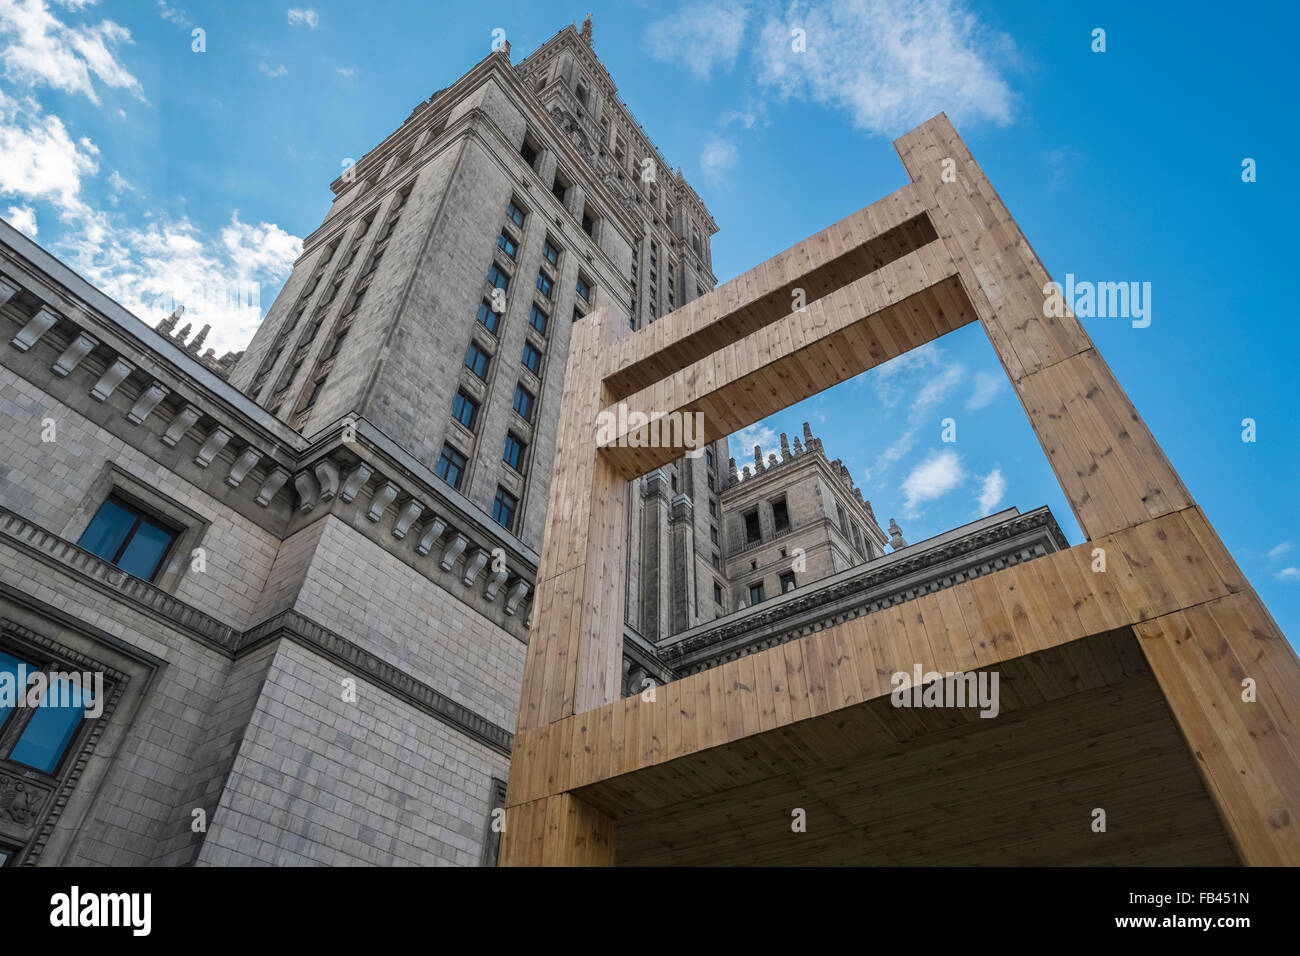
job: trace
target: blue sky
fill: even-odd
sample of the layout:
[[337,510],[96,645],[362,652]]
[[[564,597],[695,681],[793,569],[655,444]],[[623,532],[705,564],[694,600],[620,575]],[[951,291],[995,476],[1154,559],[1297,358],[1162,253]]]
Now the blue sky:
[[[227,293],[251,282],[267,307],[301,245],[328,209],[330,180],[400,123],[413,107],[489,53],[494,28],[505,29],[517,60],[563,26],[593,11],[595,48],[659,150],[697,187],[722,229],[714,240],[714,270],[722,281],[905,183],[891,139],[946,109],[1054,278],[1151,282],[1151,324],[1143,329],[1122,318],[1086,318],[1084,324],[1192,492],[1293,642],[1300,633],[1300,518],[1295,366],[1300,344],[1289,285],[1295,214],[1295,8],[1264,3],[1228,16],[1218,4],[1184,3],[1172,19],[1153,3],[862,2],[542,3],[333,3],[0,0],[0,213],[147,318],[161,318],[172,298],[184,298],[198,321],[213,321],[216,349],[243,347],[261,312]],[[884,524],[895,516],[912,542],[1007,505],[1050,505],[1073,544],[1083,538],[981,330],[974,326],[788,410],[734,438],[738,458],[809,421],[832,457],[843,457]],[[807,49],[797,58],[789,48],[793,26],[805,30]],[[1243,183],[1240,164],[1248,156],[1257,162],[1257,182]],[[940,441],[944,418],[957,423],[957,442]],[[1256,442],[1242,442],[1242,419],[1256,421]],[[1106,52],[1092,52],[1094,28],[1106,29]],[[204,30],[205,52],[192,51],[195,28]]]

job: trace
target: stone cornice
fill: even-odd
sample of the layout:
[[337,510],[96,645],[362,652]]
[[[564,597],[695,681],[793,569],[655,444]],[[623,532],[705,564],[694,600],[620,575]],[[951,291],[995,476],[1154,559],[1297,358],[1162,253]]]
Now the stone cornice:
[[431,687],[419,681],[341,635],[292,610],[284,611],[242,632],[228,626],[200,610],[102,560],[92,554],[0,506],[0,538],[38,562],[66,574],[82,584],[104,594],[217,651],[232,660],[272,639],[287,638],[336,661],[351,671],[402,698],[427,713],[508,756],[513,734]]
[[[481,577],[481,600],[500,603],[518,639],[524,640],[522,603],[530,594],[538,560],[537,553],[490,518],[364,418],[351,416],[315,434],[310,442],[263,411],[279,427],[267,430],[222,399],[225,392],[240,393],[199,365],[193,372],[213,379],[213,390],[182,376],[163,378],[146,345],[136,338],[115,339],[106,334],[118,320],[144,325],[116,304],[113,316],[98,316],[86,302],[60,302],[62,313],[43,303],[33,312],[5,302],[27,291],[41,299],[42,283],[27,270],[6,269],[0,284],[0,308],[17,323],[17,334],[9,338],[3,364],[214,498],[279,537],[287,537],[323,504],[363,510],[370,527],[381,524],[392,534],[372,534],[385,548],[432,579],[455,570],[482,551],[502,550],[506,562],[505,577],[498,571]],[[139,338],[166,339],[146,327]],[[66,268],[37,248],[46,263]],[[131,366],[130,374],[116,375],[123,364]]]
[[[696,630],[657,648],[661,661],[675,670],[713,648],[732,647],[767,629],[791,635],[815,622],[820,614],[833,611],[833,616],[843,615],[865,599],[878,600],[870,595],[894,582],[901,591],[924,590],[931,579],[944,570],[944,566],[966,558],[996,562],[999,557],[998,547],[1036,538],[1045,554],[1069,546],[1048,508],[1043,507],[1028,513],[1015,515],[994,525],[925,548],[924,542],[914,546],[916,553],[897,552],[859,567],[854,573],[841,572],[841,580],[829,583],[815,582],[807,593],[775,602],[772,606],[750,609],[739,618]],[[920,580],[906,582],[916,576]]]

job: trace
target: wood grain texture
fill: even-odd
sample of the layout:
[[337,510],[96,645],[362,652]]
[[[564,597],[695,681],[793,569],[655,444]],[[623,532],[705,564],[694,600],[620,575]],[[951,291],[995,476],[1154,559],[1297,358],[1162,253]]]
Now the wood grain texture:
[[[609,862],[619,821],[619,860],[648,862],[898,862],[1300,862],[1296,817],[1300,810],[1300,664],[1075,317],[1043,308],[1050,276],[945,116],[940,115],[895,142],[911,184],[792,247],[634,334],[599,311],[573,329],[507,803],[509,858],[518,863]],[[681,456],[683,447],[645,447],[646,428],[627,427],[597,444],[597,417],[623,405],[649,416],[703,412],[705,440],[723,436],[978,318],[988,336],[1088,542],[860,617],[677,681],[652,697],[619,699],[627,479]],[[895,708],[888,703],[893,673],[993,670],[1006,676],[1006,722],[984,720],[964,710]],[[1128,819],[1125,844],[1087,841],[1069,827],[1109,775],[1122,775],[1126,785],[1105,791]],[[813,840],[790,843],[769,815],[812,779],[819,811],[840,822]],[[942,824],[973,796],[1029,808],[969,823],[970,841]],[[1081,726],[1093,726],[1089,753],[1073,760],[1062,742]],[[879,771],[898,807],[881,823],[879,793],[863,793]],[[1256,681],[1257,702],[1239,700],[1245,678]],[[978,756],[949,760],[956,741]]]

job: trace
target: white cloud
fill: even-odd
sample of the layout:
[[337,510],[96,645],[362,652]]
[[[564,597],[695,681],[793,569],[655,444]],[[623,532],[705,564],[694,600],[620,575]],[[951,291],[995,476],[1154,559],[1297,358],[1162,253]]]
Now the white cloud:
[[[1012,118],[1013,96],[999,69],[1017,54],[1009,36],[991,32],[957,0],[795,0],[782,16],[769,15],[761,27],[756,52],[759,82],[783,96],[846,111],[860,129],[883,136],[896,136],[943,110],[956,122],[985,119],[1004,126]],[[803,29],[805,49],[797,52],[792,30]]]
[[993,513],[997,505],[1003,500],[1007,487],[1007,482],[1000,469],[996,467],[993,471],[983,477],[980,482],[980,489],[976,495],[978,501],[977,516],[983,516]]
[[1292,543],[1289,541],[1284,541],[1275,546],[1267,552],[1268,559],[1273,560],[1292,549]]
[[181,9],[169,6],[166,0],[158,0],[159,16],[165,20],[181,26],[187,26],[193,21],[188,12]]
[[87,279],[152,326],[181,304],[186,306],[184,321],[193,323],[195,331],[205,323],[214,326],[205,343],[220,355],[228,349],[237,351],[246,345],[302,248],[301,240],[271,223],[243,223],[236,211],[215,239],[186,219],[156,221],[139,228],[116,229],[101,243],[73,241],[60,250]]
[[749,5],[741,0],[711,0],[707,2],[685,4],[674,14],[651,23],[645,34],[646,49],[652,58],[666,62],[682,62],[697,79],[707,79],[715,65],[725,72],[730,71],[738,54],[750,14]]
[[1300,581],[1300,568],[1294,567],[1287,567],[1276,573],[1275,578],[1284,581]]
[[75,142],[58,116],[44,114],[33,100],[16,101],[0,93],[0,196],[49,202],[64,220],[79,219],[94,227],[96,237],[103,228],[82,197],[82,179],[98,171],[98,149],[85,137]]
[[140,82],[117,60],[117,47],[131,42],[131,32],[113,21],[103,20],[97,25],[72,26],[64,23],[53,14],[43,0],[0,0],[0,63],[8,80],[34,87],[44,85],[66,92],[83,94],[94,103],[100,103],[94,87],[94,79],[109,87],[124,89],[140,98],[144,98]]
[[[906,429],[876,459],[863,473],[865,482],[877,478],[911,450],[923,428],[934,428],[937,433],[941,423],[931,417],[933,410],[964,380],[965,370],[961,364],[943,364],[944,351],[932,343],[904,354],[868,373],[880,403],[887,408],[896,405],[904,395],[912,394],[913,398],[908,408]],[[921,375],[933,369],[938,370],[922,381]]]
[[734,143],[713,137],[706,144],[702,152],[700,162],[703,173],[711,179],[721,178],[726,172],[735,167],[738,161],[738,151]]
[[319,17],[317,12],[313,9],[291,9],[287,10],[287,20],[289,24],[294,26],[303,25],[315,30],[319,25]]
[[905,497],[904,516],[909,517],[919,516],[921,506],[950,492],[964,482],[965,476],[959,455],[952,451],[936,452],[913,469],[900,486]]
[[979,371],[974,378],[974,390],[966,405],[966,411],[975,411],[991,405],[1006,381],[1005,376]]
[[35,211],[31,206],[9,206],[5,217],[14,228],[31,238],[35,238],[38,232]]
[[287,74],[287,69],[282,63],[273,68],[269,66],[264,62],[260,62],[258,66],[259,70],[268,76],[274,78]]
[[752,465],[754,445],[759,445],[762,450],[763,460],[766,461],[769,454],[773,452],[779,452],[779,435],[763,420],[732,434],[729,438],[729,455],[737,460],[737,469],[742,471],[747,463]]
[[356,69],[352,67],[337,67],[336,72],[343,77],[350,78],[356,75]]

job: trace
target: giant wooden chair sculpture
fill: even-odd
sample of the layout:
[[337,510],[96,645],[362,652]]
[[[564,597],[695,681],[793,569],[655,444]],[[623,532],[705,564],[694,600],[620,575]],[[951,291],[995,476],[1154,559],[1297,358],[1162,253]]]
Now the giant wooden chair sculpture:
[[[634,334],[604,313],[574,326],[509,786],[501,859],[504,864],[934,862],[1300,863],[1299,662],[1075,318],[1044,316],[1045,270],[947,118],[941,114],[895,142],[911,183]],[[597,414],[621,403],[650,414],[703,411],[707,439],[719,438],[978,318],[1013,386],[1088,541],[1072,548],[836,625],[658,688],[653,699],[619,698],[627,481],[682,455],[682,447],[641,447],[636,433],[596,446]],[[929,672],[996,670],[1002,674],[1003,714],[996,719],[889,707],[890,675],[919,663]],[[802,810],[807,832],[790,824]]]

